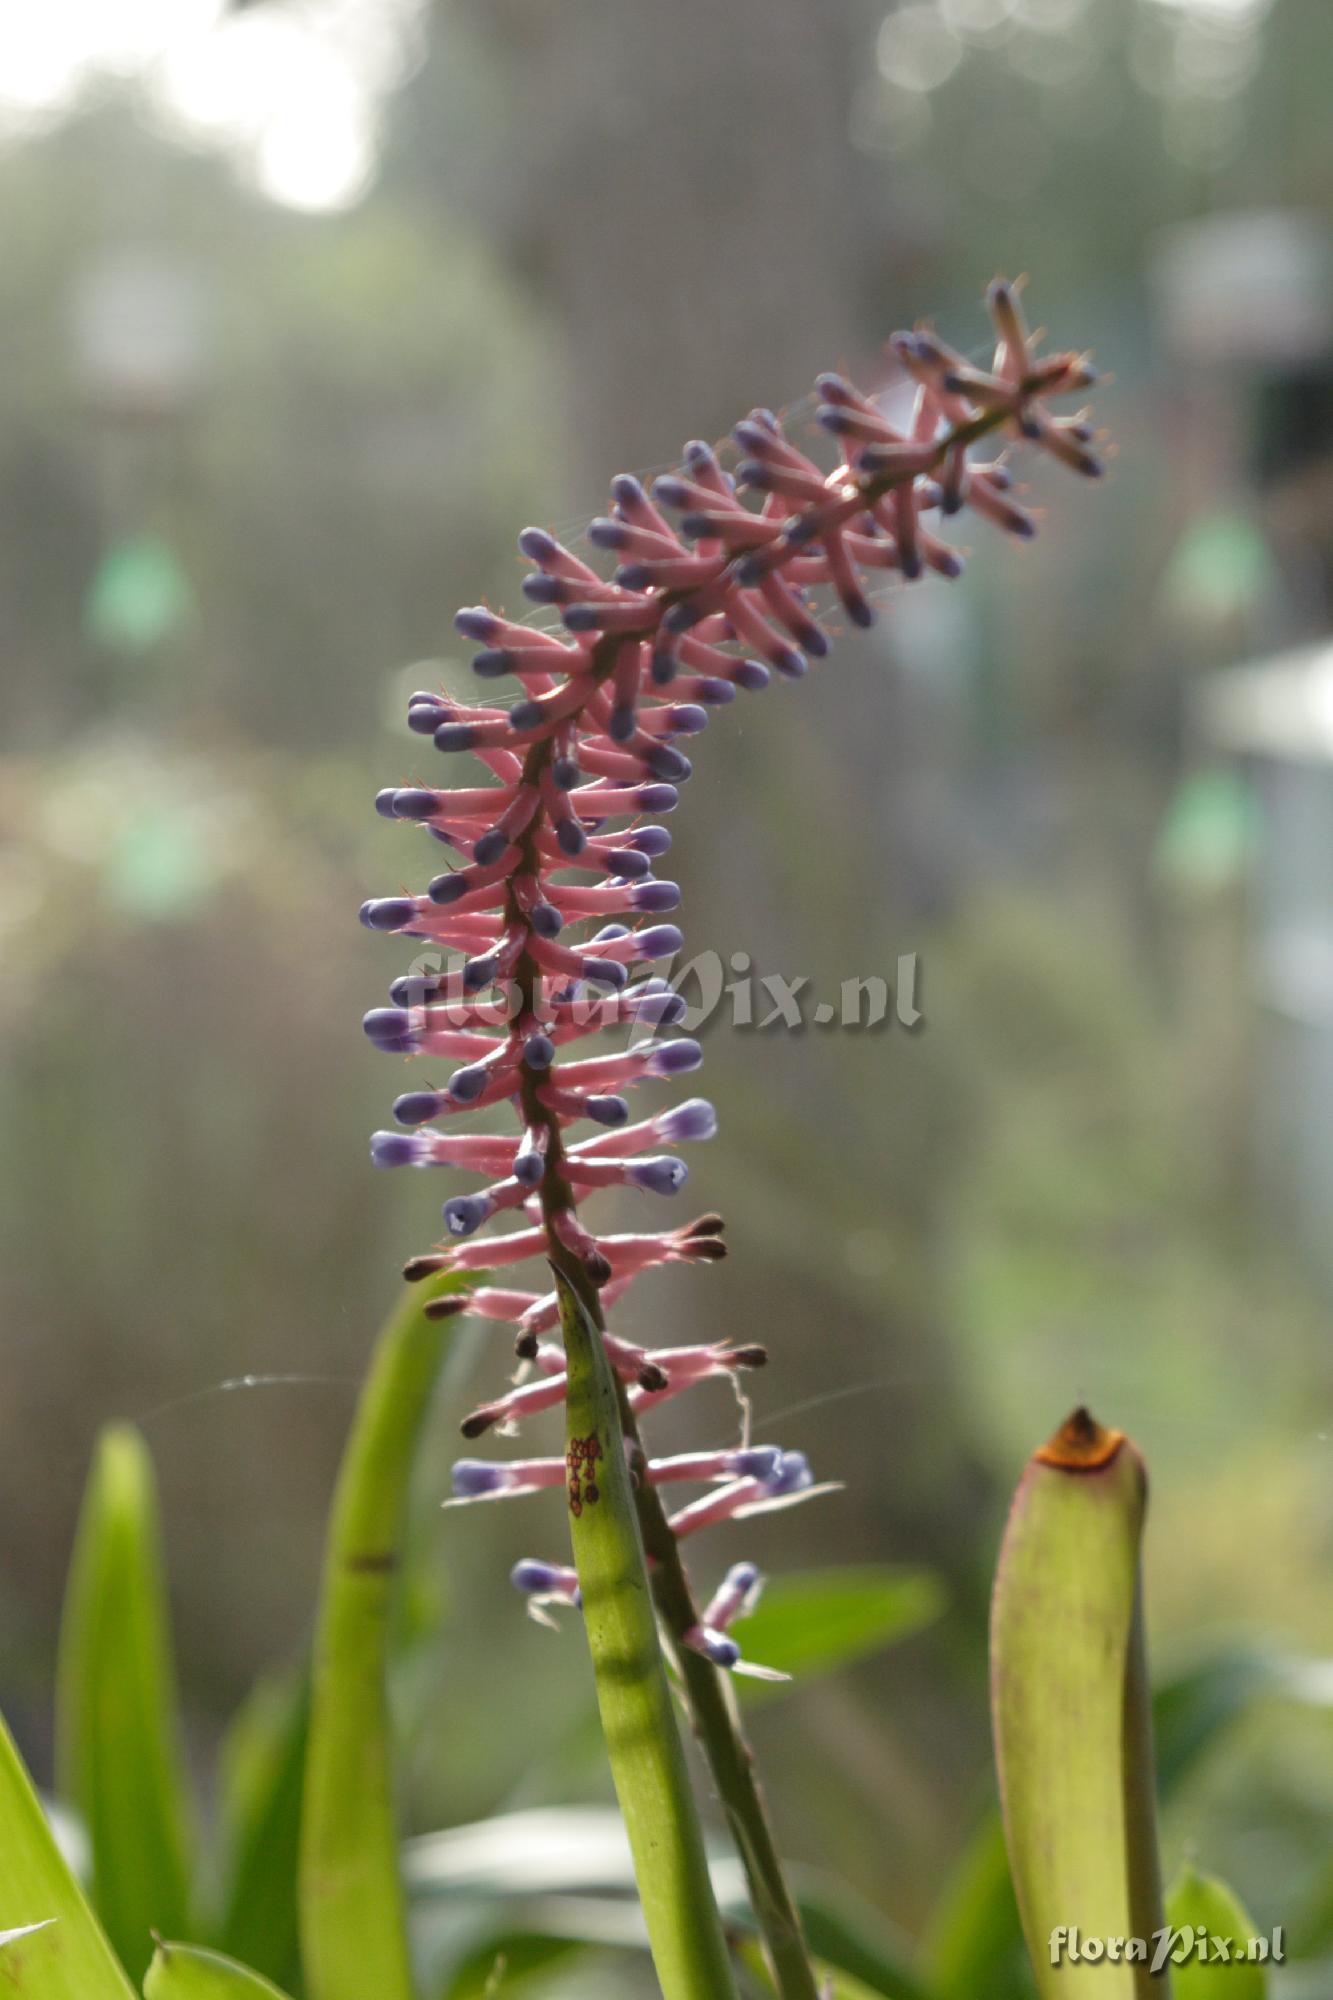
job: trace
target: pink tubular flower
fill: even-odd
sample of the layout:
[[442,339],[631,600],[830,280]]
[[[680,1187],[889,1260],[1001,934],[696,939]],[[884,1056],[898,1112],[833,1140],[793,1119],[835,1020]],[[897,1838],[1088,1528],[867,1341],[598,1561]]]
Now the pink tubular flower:
[[[446,972],[406,974],[363,1025],[377,1048],[455,1065],[444,1084],[408,1090],[393,1106],[401,1130],[376,1133],[370,1149],[376,1166],[442,1166],[480,1175],[482,1186],[444,1201],[445,1242],[408,1264],[409,1279],[448,1269],[484,1273],[532,1259],[572,1265],[611,1308],[642,1273],[672,1261],[710,1261],[725,1255],[719,1216],[664,1232],[602,1233],[587,1213],[603,1192],[674,1198],[687,1176],[676,1145],[713,1136],[713,1107],[699,1097],[631,1121],[630,1092],[697,1068],[700,1045],[668,1034],[685,1009],[662,976],[635,974],[679,951],[678,887],[652,872],[671,840],[663,826],[693,768],[679,741],[704,729],[713,710],[778,675],[796,679],[828,651],[827,606],[861,627],[874,621],[872,577],[958,576],[962,560],[934,530],[964,508],[1020,539],[1036,532],[1004,460],[977,452],[993,436],[1028,442],[1085,476],[1101,472],[1086,414],[1052,415],[1046,399],[1087,388],[1096,378],[1082,355],[1038,356],[1011,284],[997,279],[987,295],[997,341],[990,371],[973,366],[926,328],[893,336],[889,351],[917,392],[910,424],[896,429],[878,400],[833,374],[819,378],[818,423],[839,449],[831,467],[809,454],[768,410],[751,411],[724,458],[705,442],[687,444],[681,469],[645,488],[629,474],[612,481],[610,509],[586,530],[591,553],[616,564],[610,575],[535,526],[518,538],[530,566],[522,591],[551,630],[475,605],[456,614],[480,680],[516,680],[517,701],[467,703],[425,690],[409,700],[408,727],[444,753],[472,752],[484,781],[456,789],[416,783],[379,793],[380,815],[422,825],[449,857],[424,892],[369,900],[360,913],[367,927],[423,940],[449,957]],[[513,1327],[525,1377],[466,1421],[466,1436],[506,1427],[564,1400],[563,1358],[539,1339],[559,1323],[555,1293],[485,1283],[471,1295],[470,1310]],[[766,1473],[744,1452],[690,1455],[688,1476],[715,1485],[672,1518],[677,1535],[818,1491],[799,1453],[779,1454]],[[699,1382],[763,1363],[763,1350],[713,1346],[646,1351],[606,1334],[607,1350],[637,1413]],[[465,1460],[468,1494],[529,1491],[560,1482],[559,1461],[486,1468]],[[707,1656],[731,1665],[725,1627],[747,1598],[733,1590],[696,1628]],[[540,1601],[578,1601],[571,1573],[531,1563],[522,1583]],[[514,1112],[509,1134],[456,1130],[460,1116],[495,1107]],[[584,1046],[615,1027],[635,1031],[629,1047]],[[468,1241],[498,1216],[515,1226],[483,1241]]]

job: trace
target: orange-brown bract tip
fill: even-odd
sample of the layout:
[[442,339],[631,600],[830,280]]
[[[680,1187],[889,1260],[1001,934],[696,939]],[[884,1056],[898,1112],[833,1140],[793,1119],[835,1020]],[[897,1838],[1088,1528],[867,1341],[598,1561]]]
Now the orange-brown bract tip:
[[424,1317],[435,1321],[447,1319],[462,1313],[468,1308],[468,1297],[464,1294],[452,1294],[431,1300],[422,1308]]
[[767,1349],[760,1345],[751,1345],[738,1348],[733,1351],[732,1360],[736,1366],[744,1368],[760,1368],[766,1366],[769,1358]]
[[726,1242],[714,1237],[688,1238],[684,1246],[692,1261],[721,1261],[729,1255]]
[[682,1234],[690,1238],[716,1237],[722,1234],[726,1227],[724,1218],[719,1214],[711,1212],[700,1216],[687,1225]]
[[1101,1469],[1112,1461],[1126,1440],[1123,1432],[1103,1428],[1085,1406],[1078,1406],[1034,1456],[1038,1462],[1063,1470],[1081,1472]]
[[538,1336],[534,1330],[524,1330],[515,1338],[514,1351],[516,1358],[523,1361],[532,1361],[538,1356]]
[[592,1250],[584,1257],[584,1268],[591,1282],[599,1288],[609,1282],[612,1275],[612,1266],[603,1253],[598,1250]]
[[418,1283],[443,1267],[443,1260],[439,1255],[423,1254],[411,1258],[404,1264],[402,1272],[403,1278],[409,1283]]

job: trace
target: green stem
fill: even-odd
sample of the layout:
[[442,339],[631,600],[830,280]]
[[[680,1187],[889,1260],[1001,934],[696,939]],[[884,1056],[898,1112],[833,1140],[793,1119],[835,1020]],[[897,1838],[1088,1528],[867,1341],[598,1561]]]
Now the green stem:
[[555,1269],[568,1367],[567,1410],[572,1538],[603,1729],[633,1858],[654,1962],[665,2000],[735,2000],[736,1991],[723,1930],[712,1891],[703,1836],[678,1731],[658,1635],[621,1423],[618,1386],[591,1310],[562,1270]]
[[301,1943],[309,2000],[414,2000],[391,1771],[387,1678],[391,1620],[416,1445],[429,1408],[450,1334],[450,1321],[426,1319],[423,1308],[444,1293],[456,1292],[463,1306],[467,1281],[446,1274],[407,1295],[380,1333],[338,1478],[327,1542],[316,1636],[300,1859]]

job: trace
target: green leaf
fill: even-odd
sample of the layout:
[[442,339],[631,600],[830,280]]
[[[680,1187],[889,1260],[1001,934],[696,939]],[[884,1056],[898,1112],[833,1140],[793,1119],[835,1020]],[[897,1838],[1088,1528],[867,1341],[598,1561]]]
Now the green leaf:
[[534,1984],[555,1967],[576,1958],[586,1949],[580,1941],[526,1930],[501,1930],[471,1949],[454,1969],[440,2000],[503,2000],[533,1990]]
[[[1269,1940],[1258,1941],[1254,1922],[1235,1896],[1221,1881],[1200,1875],[1187,1866],[1173,1886],[1167,1900],[1167,1923],[1176,1931],[1204,1932],[1210,1941],[1206,1956],[1192,1956],[1175,1965],[1173,1980],[1175,2000],[1266,2000],[1267,1980],[1264,1963],[1244,1955],[1252,1939],[1267,1947]],[[1228,1960],[1221,1960],[1213,1940],[1223,1940],[1236,1955]]]
[[[742,1628],[745,1657],[793,1675],[795,1685],[857,1662],[923,1628],[941,1613],[944,1591],[935,1577],[926,1571],[885,1565],[863,1565],[784,1575],[769,1582],[757,1607],[745,1620]],[[791,1691],[792,1683],[743,1682],[744,1693],[760,1699]]]
[[414,2000],[404,1900],[398,1869],[387,1688],[391,1616],[404,1536],[415,1450],[434,1392],[452,1321],[425,1317],[426,1303],[449,1294],[464,1295],[474,1281],[447,1274],[412,1289],[379,1337],[339,1475],[327,1542],[318,1619],[302,1824],[299,1880],[302,1959],[312,2000]]
[[997,1575],[992,1621],[992,1688],[997,1760],[1011,1870],[1039,1993],[1071,1999],[1083,1992],[1107,2000],[1166,1994],[1145,1963],[1053,1962],[1052,1938],[1063,1926],[1090,1937],[1149,1937],[1162,1923],[1146,1684],[1139,1607],[1139,1555],[1146,1491],[1143,1463],[1127,1440],[1078,1411],[1027,1466],[1009,1517]]
[[260,1684],[236,1717],[223,1746],[221,1818],[225,1857],[224,1893],[217,1942],[225,1952],[285,1987],[300,1985],[297,1892],[301,1808],[309,1714],[309,1689],[304,1679],[296,1684]]
[[[1028,1991],[1018,1914],[1006,1860],[999,1814],[988,1814],[945,1886],[931,1922],[925,1960],[933,1983],[947,2000],[972,2000],[983,1984],[989,2000],[1016,2000]],[[1233,1649],[1190,1662],[1160,1681],[1153,1693],[1153,1724],[1159,1791],[1165,1800],[1189,1777],[1196,1765],[1255,1700],[1269,1694],[1307,1700],[1318,1697],[1323,1682],[1316,1665],[1248,1649]],[[1326,1930],[1303,1927],[1294,1941],[1299,1955],[1333,1941],[1333,1888],[1331,1884]]]
[[601,1338],[580,1300],[558,1272],[556,1277],[568,1367],[567,1432],[571,1469],[569,1495],[573,1545],[604,1733],[632,1854],[657,1974],[665,2000],[729,2000],[735,1989],[664,1667],[625,1451],[616,1383]]
[[160,1942],[143,1985],[145,2000],[287,2000],[281,1989],[254,1971],[228,1957],[211,1950],[183,1944]]
[[1026,2000],[1030,1989],[1022,1931],[1009,1868],[1002,1824],[998,1811],[991,1811],[976,1830],[949,1877],[934,1910],[923,1946],[922,1967],[929,1986],[945,2000],[972,2000],[983,1991],[989,2000]]
[[134,2000],[134,1993],[89,1905],[64,1860],[14,1743],[0,1720],[0,1885],[5,1931],[0,1932],[0,1989],[12,2000]]
[[114,1947],[131,1976],[140,1980],[152,1955],[152,1930],[189,1934],[192,1820],[181,1750],[155,1479],[146,1446],[137,1430],[116,1425],[99,1439],[80,1519],[62,1620],[58,1680],[56,1749],[59,1790],[84,1818],[91,1846],[92,1899]]

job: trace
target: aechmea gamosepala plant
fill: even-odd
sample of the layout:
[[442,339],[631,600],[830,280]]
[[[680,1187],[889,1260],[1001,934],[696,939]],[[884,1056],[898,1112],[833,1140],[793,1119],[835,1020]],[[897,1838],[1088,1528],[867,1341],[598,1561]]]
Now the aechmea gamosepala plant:
[[[817,420],[839,449],[831,469],[810,456],[769,410],[752,410],[724,452],[694,441],[680,470],[646,489],[629,474],[614,480],[609,512],[588,524],[586,556],[531,527],[518,540],[532,567],[522,587],[536,611],[518,620],[483,606],[456,615],[482,681],[516,680],[518,699],[470,706],[427,690],[411,697],[408,725],[446,754],[471,752],[485,781],[454,790],[420,782],[379,794],[381,814],[422,824],[450,855],[424,893],[371,900],[361,910],[367,927],[417,939],[429,950],[365,1019],[366,1034],[385,1051],[453,1064],[448,1080],[398,1097],[398,1130],[374,1135],[376,1165],[446,1166],[480,1176],[482,1187],[445,1200],[445,1241],[407,1266],[410,1279],[445,1269],[483,1274],[468,1309],[515,1328],[521,1379],[467,1419],[466,1436],[504,1429],[565,1400],[565,1355],[544,1337],[562,1324],[563,1285],[586,1306],[616,1377],[647,1552],[678,1663],[743,1664],[729,1630],[759,1586],[743,1565],[700,1612],[675,1552],[693,1530],[819,1492],[801,1454],[744,1444],[734,1453],[693,1454],[680,1475],[705,1484],[704,1494],[668,1517],[657,1498],[679,1461],[647,1459],[637,1438],[637,1418],[697,1383],[763,1364],[764,1350],[716,1344],[648,1349],[617,1336],[606,1319],[641,1274],[671,1262],[710,1262],[725,1254],[717,1215],[659,1232],[607,1233],[590,1212],[604,1189],[674,1198],[688,1175],[675,1147],[713,1135],[714,1109],[699,1097],[633,1120],[629,1098],[641,1085],[688,1075],[703,1059],[697,1041],[669,1035],[686,1010],[665,977],[641,969],[669,962],[681,948],[678,887],[653,872],[671,840],[661,823],[693,769],[679,742],[703,730],[713,710],[780,677],[796,679],[829,650],[828,612],[869,626],[881,583],[960,575],[963,562],[938,529],[965,508],[1021,539],[1037,530],[996,441],[1026,441],[1087,476],[1102,471],[1087,414],[1053,415],[1047,402],[1094,382],[1086,356],[1038,353],[1011,284],[998,280],[987,295],[997,341],[991,369],[976,368],[927,329],[893,336],[892,364],[916,391],[907,429],[890,423],[881,399],[832,374],[819,378]],[[460,1498],[492,1498],[564,1483],[574,1512],[597,1497],[598,1464],[581,1459],[572,1442],[568,1459],[456,1467]],[[769,1839],[743,1763],[729,1752],[731,1787],[713,1766],[733,1819],[747,1819],[747,1868],[756,1889],[754,1850]],[[579,1601],[574,1572],[533,1559],[514,1578],[538,1604]],[[556,1289],[493,1282],[530,1261],[555,1271]],[[510,1133],[462,1129],[468,1113],[510,1109]],[[629,1045],[584,1044],[619,1028]],[[479,1237],[495,1219],[515,1227]],[[780,1903],[779,1880],[758,1885]]]

